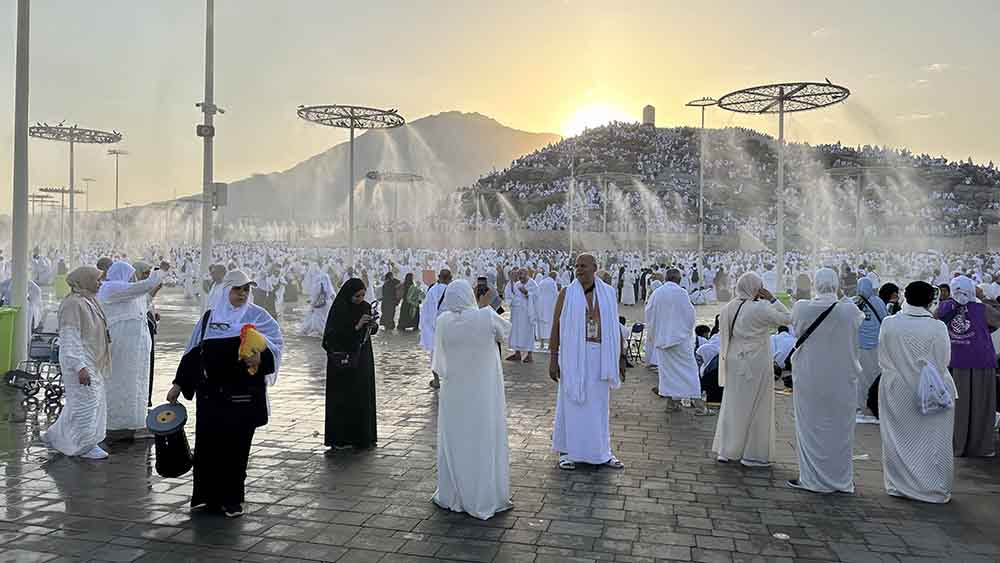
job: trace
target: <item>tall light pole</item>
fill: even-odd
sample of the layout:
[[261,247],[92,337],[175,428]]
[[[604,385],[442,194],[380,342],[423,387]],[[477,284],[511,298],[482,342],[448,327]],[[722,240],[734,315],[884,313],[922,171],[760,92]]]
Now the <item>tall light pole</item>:
[[203,123],[196,128],[196,134],[203,139],[203,192],[201,200],[202,206],[201,275],[207,275],[211,261],[212,233],[212,215],[216,202],[216,188],[214,181],[213,161],[214,117],[215,113],[224,114],[224,110],[214,104],[214,0],[206,0],[205,59],[205,70],[204,97],[202,102],[195,104],[203,112]]
[[718,104],[720,108],[740,113],[761,114],[770,114],[777,113],[779,117],[779,135],[777,149],[778,164],[776,197],[777,203],[777,231],[776,266],[779,292],[785,290],[784,213],[784,113],[807,111],[823,108],[844,101],[850,94],[850,90],[827,81],[823,83],[817,82],[800,82],[772,84],[747,88],[729,93],[719,99]]
[[14,109],[12,190],[13,194],[12,221],[12,305],[21,310],[15,329],[15,341],[12,356],[13,365],[18,365],[26,356],[28,344],[30,314],[27,309],[28,277],[28,150],[29,124],[28,118],[29,102],[29,0],[18,0],[15,65],[15,92]]
[[387,129],[402,126],[406,121],[395,108],[386,110],[360,106],[334,104],[328,105],[298,106],[297,115],[304,120],[324,126],[349,129],[349,178],[348,195],[349,199],[348,222],[348,242],[349,246],[348,265],[353,267],[355,250],[354,203],[355,166],[354,149],[355,129]]
[[701,124],[699,140],[699,200],[698,204],[699,212],[699,235],[698,237],[699,267],[703,267],[704,263],[704,248],[705,230],[704,207],[704,168],[705,138],[705,108],[717,105],[718,101],[710,97],[703,97],[689,102],[685,105],[688,107],[698,107],[701,111]]

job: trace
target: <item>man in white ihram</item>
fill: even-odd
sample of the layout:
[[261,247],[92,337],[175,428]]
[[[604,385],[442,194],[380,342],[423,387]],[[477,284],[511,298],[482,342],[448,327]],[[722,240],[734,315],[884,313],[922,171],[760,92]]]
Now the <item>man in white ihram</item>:
[[[443,301],[445,292],[452,279],[452,272],[446,268],[439,271],[437,282],[432,287],[428,289],[426,297],[421,308],[419,320],[420,344],[431,356],[431,362],[433,367],[433,357],[435,344],[435,333],[437,317],[440,311],[439,307]],[[432,370],[433,378],[429,385],[436,390],[440,387],[439,374]]]
[[536,329],[538,338],[541,342],[543,347],[548,346],[549,338],[551,331],[556,301],[558,297],[559,291],[556,281],[556,273],[552,271],[538,283],[537,314],[537,319]]
[[510,334],[509,345],[514,352],[507,360],[512,361],[522,361],[522,353],[524,363],[533,363],[532,353],[535,347],[536,300],[538,288],[537,283],[528,277],[527,269],[516,270],[516,281],[512,279],[506,286],[504,300],[510,304],[512,329]]
[[560,455],[558,467],[564,470],[574,470],[578,462],[620,469],[625,466],[611,453],[609,418],[610,389],[618,389],[625,378],[625,364],[624,347],[618,323],[617,293],[613,287],[596,278],[597,264],[593,255],[581,254],[575,262],[576,280],[560,292],[556,305],[550,343],[551,350],[549,370],[550,378],[558,382],[552,449]]
[[675,268],[669,268],[665,275],[666,282],[654,292],[645,309],[645,318],[652,323],[653,330],[651,334],[659,377],[658,386],[653,388],[654,393],[668,399],[667,412],[679,410],[681,399],[692,399],[697,407],[696,414],[701,415],[711,414],[702,400],[699,372],[695,354],[695,340],[694,336],[695,312],[687,290],[680,286],[681,272]]

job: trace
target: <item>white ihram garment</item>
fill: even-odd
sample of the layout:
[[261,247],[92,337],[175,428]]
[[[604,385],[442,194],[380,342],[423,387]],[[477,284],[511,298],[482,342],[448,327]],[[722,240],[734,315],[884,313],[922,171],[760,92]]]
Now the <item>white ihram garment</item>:
[[547,340],[550,338],[553,322],[554,311],[558,295],[558,289],[555,280],[545,276],[538,284],[538,295],[536,300],[537,308],[537,319],[536,330],[538,339]]
[[558,355],[560,375],[553,434],[552,451],[566,454],[567,460],[592,464],[604,464],[613,457],[610,444],[609,409],[610,389],[620,388],[619,361],[621,345],[615,289],[597,278],[594,291],[600,308],[602,341],[598,343],[586,342],[586,299],[579,281],[574,281],[566,290],[560,322],[560,339]]
[[[147,323],[148,302],[146,296],[153,291],[161,281],[161,274],[158,270],[152,272],[148,279],[134,283],[106,281],[97,295],[106,317],[111,340],[111,369],[106,382],[107,402],[107,430],[137,430],[145,427],[149,389],[149,365],[152,342]],[[113,276],[113,271],[126,268],[135,273],[127,263],[117,262],[109,269],[108,276]]]
[[448,294],[459,294],[437,320],[433,369],[440,377],[437,436],[437,488],[432,500],[439,506],[484,520],[512,507],[509,470],[509,453],[503,373],[497,343],[504,340],[511,325],[489,308],[477,309],[470,285],[464,280],[458,280],[448,287],[455,287]]
[[437,319],[440,312],[439,306],[447,288],[446,284],[436,283],[427,290],[426,298],[421,306],[419,317],[420,346],[429,353],[432,365],[435,347],[435,331]]
[[628,306],[633,306],[636,304],[635,291],[635,276],[631,271],[627,271],[624,276],[624,282],[622,291],[621,304]]
[[[507,284],[505,299],[510,305],[511,309],[510,315],[512,327],[509,340],[509,347],[518,352],[532,352],[535,347],[535,334],[536,312],[535,302],[538,288],[536,283],[532,279],[525,282],[511,282]],[[528,294],[524,295],[521,291],[522,287],[528,290]]]
[[927,310],[904,304],[900,313],[885,319],[881,328],[879,352],[882,373],[879,396],[879,413],[884,481],[887,494],[933,503],[945,503],[950,501],[954,479],[953,435],[954,427],[954,409],[945,409],[932,414],[922,414],[917,395],[923,360],[932,361],[948,388],[955,390],[954,380],[946,367],[951,359],[951,344],[947,328],[941,321],[935,320]]
[[[857,384],[861,368],[858,358],[857,333],[865,315],[847,298],[839,302],[827,317],[792,356],[792,370],[794,385],[793,399],[799,468],[799,482],[804,488],[816,492],[854,492],[853,445],[856,418]],[[811,300],[799,300],[793,308],[792,323],[796,334],[802,335],[818,316],[836,301],[836,295],[822,294]]]
[[649,335],[656,354],[656,363],[659,373],[658,392],[661,396],[676,398],[701,398],[701,391],[698,366],[694,355],[695,349],[694,329],[695,323],[695,311],[686,290],[673,282],[667,282],[654,292],[646,307],[645,318],[653,320],[653,331]]
[[[301,331],[304,336],[322,336],[324,332],[327,318],[336,294],[329,275],[322,271],[316,278],[309,296],[308,309],[302,323]],[[320,302],[324,303],[318,307],[314,305]]]

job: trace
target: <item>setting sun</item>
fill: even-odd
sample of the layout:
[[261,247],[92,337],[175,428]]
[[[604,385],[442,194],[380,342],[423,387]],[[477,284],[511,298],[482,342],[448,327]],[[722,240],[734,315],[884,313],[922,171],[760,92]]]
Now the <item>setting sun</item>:
[[631,114],[616,105],[605,103],[592,103],[581,107],[565,122],[562,128],[564,135],[569,136],[577,135],[586,129],[603,125],[613,121],[624,121],[633,122],[638,120],[637,116]]

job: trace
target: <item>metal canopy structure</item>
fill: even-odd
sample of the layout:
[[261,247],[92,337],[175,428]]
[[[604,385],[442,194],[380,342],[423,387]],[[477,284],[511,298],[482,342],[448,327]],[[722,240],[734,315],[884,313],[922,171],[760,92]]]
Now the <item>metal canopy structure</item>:
[[713,98],[709,97],[703,97],[686,103],[686,107],[693,107],[700,108],[701,112],[701,124],[699,140],[699,233],[698,241],[699,257],[699,267],[704,267],[704,239],[705,233],[704,210],[704,148],[705,126],[705,111],[707,107],[717,106],[719,102]]
[[729,93],[719,99],[718,106],[723,109],[734,112],[750,114],[778,114],[779,118],[777,199],[777,234],[776,265],[779,281],[779,291],[785,291],[784,267],[785,263],[784,236],[784,113],[807,111],[823,108],[846,100],[850,94],[850,90],[827,80],[826,82],[798,82],[780,83],[750,87]]
[[346,129],[350,130],[349,155],[349,205],[348,222],[349,266],[354,267],[355,242],[354,209],[354,190],[355,178],[354,146],[355,130],[382,129],[396,128],[405,124],[405,120],[396,109],[380,109],[362,106],[333,104],[329,105],[300,105],[297,110],[297,115],[302,119],[319,125]]
[[[404,184],[412,186],[417,183],[423,183],[429,181],[425,177],[413,173],[391,172],[382,172],[373,170],[366,173],[366,178],[377,183],[394,184]],[[393,192],[393,215],[392,238],[393,248],[398,248],[398,226],[399,204],[399,188],[397,187]]]
[[57,125],[49,125],[45,123],[39,123],[29,128],[29,136],[41,139],[69,143],[69,183],[68,192],[70,196],[69,201],[69,250],[75,249],[74,221],[75,207],[75,193],[82,193],[75,190],[75,181],[74,148],[76,144],[114,144],[122,141],[122,134],[114,130],[110,131],[82,128],[76,125],[66,126],[62,122]]

